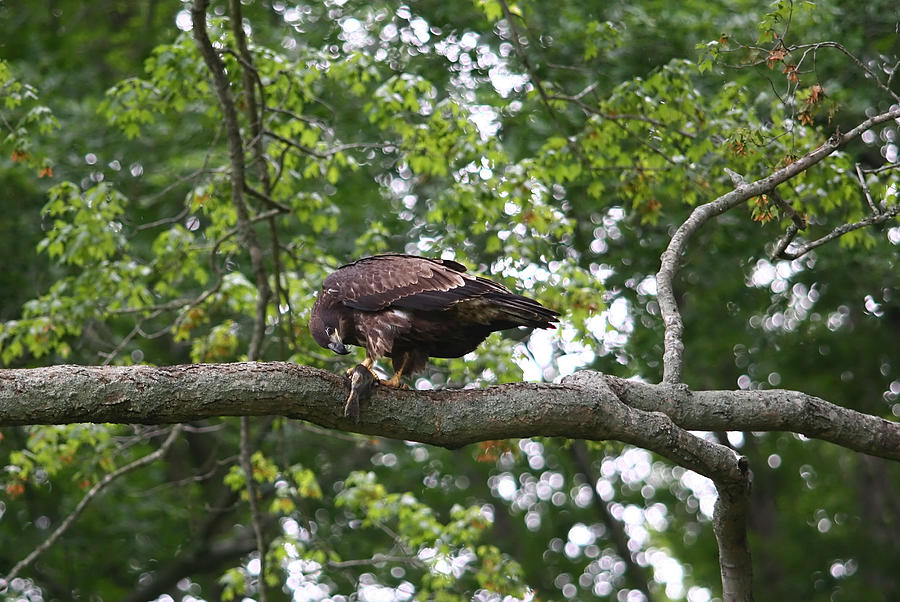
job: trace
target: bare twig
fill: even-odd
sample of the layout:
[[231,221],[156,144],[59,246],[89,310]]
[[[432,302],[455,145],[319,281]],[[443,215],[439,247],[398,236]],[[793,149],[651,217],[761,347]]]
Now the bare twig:
[[882,172],[896,169],[900,168],[900,163],[887,163],[877,168],[865,169],[861,170],[865,174],[877,174]]
[[266,204],[282,213],[291,213],[291,208],[277,201],[269,196],[269,193],[257,190],[251,186],[247,185],[245,189],[250,195],[262,201]]
[[788,227],[784,235],[776,245],[770,256],[773,259],[780,257],[789,244],[791,243],[799,231],[807,228],[807,220],[794,209],[791,205],[784,201],[778,192],[777,188],[773,188],[769,194],[779,208],[791,218],[792,222]]
[[11,581],[24,569],[33,563],[39,556],[53,545],[71,526],[80,516],[91,501],[95,498],[108,486],[120,477],[132,471],[152,463],[166,454],[183,429],[179,423],[171,428],[168,436],[158,449],[138,459],[107,474],[90,489],[71,512],[47,538],[22,560],[12,567],[5,577],[0,579],[0,591],[4,590]]
[[867,77],[873,80],[878,87],[892,97],[895,101],[900,102],[900,95],[892,91],[889,86],[882,82],[878,75],[844,46],[836,42],[826,41],[812,44],[790,46],[785,49],[789,52],[804,49],[811,49],[814,53],[821,48],[834,48],[846,56],[861,70],[865,73]]
[[770,259],[776,259],[782,257],[785,250],[795,238],[799,231],[799,228],[796,223],[791,223],[785,231],[785,233],[775,246],[770,254]]
[[866,202],[873,214],[879,214],[880,210],[873,201],[870,190],[865,180],[864,174],[860,164],[856,162],[855,168],[860,186],[864,194]]
[[99,354],[105,358],[101,365],[109,365],[135,336],[142,332],[142,326],[144,321],[160,314],[161,312],[154,312],[153,315],[141,318],[137,321],[132,329],[111,352],[107,353],[100,352]]
[[[201,167],[188,175],[177,179],[161,190],[154,194],[144,198],[145,202],[161,197],[183,183],[190,181],[207,172],[214,171],[208,168],[208,164],[213,151],[217,144],[222,131],[220,127],[216,132],[210,144],[210,148],[205,155],[203,163]],[[135,232],[141,231],[163,225],[180,222],[190,211],[191,203],[186,201],[184,208],[176,215],[172,217],[162,218],[149,223],[139,225],[135,227]]]
[[889,75],[885,83],[887,88],[891,88],[893,81],[894,76],[897,74],[898,69],[900,69],[900,59],[889,69]]
[[792,260],[800,257],[812,250],[831,241],[841,237],[850,232],[862,228],[883,223],[892,219],[900,215],[900,203],[892,206],[883,212],[853,223],[841,225],[837,227],[828,234],[818,239],[800,246],[792,251],[782,250],[779,257],[785,259]]
[[323,151],[316,150],[301,144],[291,139],[280,135],[273,131],[266,129],[264,134],[286,145],[299,151],[304,154],[320,159],[327,159],[338,153],[355,149],[380,149],[382,150],[396,147],[396,145],[390,142],[382,143],[370,143],[364,142],[340,144],[327,149]]

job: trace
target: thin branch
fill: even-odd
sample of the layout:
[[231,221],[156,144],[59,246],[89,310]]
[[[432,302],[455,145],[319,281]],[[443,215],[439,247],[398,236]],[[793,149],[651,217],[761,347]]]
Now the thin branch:
[[378,149],[383,150],[396,147],[398,146],[390,142],[380,143],[372,143],[362,142],[341,144],[322,151],[316,150],[301,144],[289,138],[282,136],[271,130],[265,129],[264,134],[292,148],[296,149],[302,153],[320,159],[327,159],[338,153],[348,150],[359,149]]
[[800,230],[805,230],[808,224],[806,219],[797,212],[791,205],[784,201],[778,192],[777,188],[773,188],[770,194],[776,205],[786,214],[791,218],[792,222],[788,227],[784,235],[776,245],[770,256],[773,259],[780,257],[787,247],[794,239]]
[[886,87],[891,88],[893,81],[893,79],[897,72],[900,67],[900,59],[889,69],[889,74],[887,79],[885,83]]
[[836,42],[826,41],[812,44],[798,45],[791,46],[786,48],[789,53],[795,50],[810,49],[815,52],[820,48],[834,48],[846,56],[861,70],[870,78],[873,80],[880,89],[890,95],[895,101],[900,102],[900,96],[889,88],[889,86],[882,82],[878,75],[844,46]]
[[101,365],[108,365],[127,345],[135,336],[141,332],[142,325],[145,320],[155,316],[149,316],[138,320],[133,328],[111,352],[107,353],[100,352],[99,354],[105,358]]
[[271,198],[268,193],[260,191],[247,184],[245,187],[245,191],[254,197],[262,201],[273,209],[277,209],[281,213],[291,213],[291,208]]
[[[559,131],[563,132],[563,127],[551,103],[552,97],[546,92],[521,43],[513,14],[505,0],[499,0],[504,17],[510,28],[511,38],[517,55],[528,75],[530,80],[538,92],[542,104]],[[629,136],[633,138],[638,144],[646,147],[674,166],[675,162],[664,152],[642,137],[637,135],[617,120],[611,120]],[[591,163],[578,146],[570,147],[586,166],[590,167]],[[588,106],[572,97],[573,101],[583,107]],[[640,121],[647,121],[641,117]]]
[[[646,116],[635,114],[614,114],[602,111],[582,101],[581,96],[584,91],[575,96],[557,95],[553,95],[549,97],[552,100],[559,100],[571,103],[577,106],[587,113],[612,121],[618,120],[627,121],[639,121],[647,123],[663,129],[669,129],[670,126],[658,120]],[[678,129],[673,130],[684,137],[691,139],[696,139],[696,134]]]
[[625,124],[619,121],[613,121],[613,123],[623,131],[627,135],[633,139],[638,145],[646,147],[655,154],[659,156],[668,163],[673,166],[677,166],[678,164],[671,156],[648,140],[629,129]]
[[[191,203],[187,202],[179,213],[174,216],[162,218],[149,223],[139,225],[135,227],[135,232],[153,228],[164,225],[167,225],[180,222],[183,218],[187,216],[190,211]],[[173,188],[177,184],[172,184],[167,188]]]
[[752,183],[738,182],[734,189],[710,202],[696,207],[671,237],[669,244],[661,256],[660,267],[656,277],[660,309],[665,326],[663,363],[664,367],[663,382],[672,384],[681,382],[683,369],[683,344],[682,340],[684,327],[674,289],[674,279],[679,269],[679,263],[691,236],[711,219],[755,197],[770,191],[780,184],[807,170],[856,138],[871,127],[900,117],[900,106],[865,120],[844,135],[838,131],[820,146],[794,162]]
[[864,194],[865,199],[872,213],[878,215],[880,211],[874,202],[872,198],[870,190],[867,184],[860,164],[856,162],[855,168],[860,186]]
[[805,244],[791,251],[783,250],[778,257],[785,259],[792,260],[802,256],[814,249],[831,241],[841,237],[850,232],[862,228],[883,223],[892,219],[900,215],[900,204],[895,204],[882,213],[877,214],[856,222],[839,226],[828,234],[814,241]]
[[[177,179],[158,192],[143,199],[146,202],[161,197],[183,183],[190,181],[205,173],[211,172],[215,173],[216,170],[209,170],[208,164],[213,148],[215,148],[221,133],[221,128],[219,128],[210,144],[210,149],[205,156],[203,165],[192,173]],[[176,216],[163,218],[149,223],[139,225],[135,227],[135,232],[154,228],[163,225],[180,222],[190,211],[191,203],[187,202],[182,210]]]
[[[265,107],[264,87],[252,62],[243,27],[241,0],[229,0],[232,32],[238,47],[237,55],[242,67],[242,78],[246,112],[250,127],[252,162],[256,164],[263,190],[259,195],[277,209],[285,211],[290,209],[271,199],[271,186],[266,162],[262,128],[262,110],[257,107],[255,84],[259,84],[260,104]],[[263,518],[259,503],[259,491],[255,481],[251,455],[254,447],[250,439],[250,417],[240,417],[240,462],[245,478],[259,565],[258,592],[260,602],[267,602],[268,597],[266,588],[267,550],[263,530]],[[254,360],[259,357],[265,325],[268,301],[272,293],[268,288],[268,278],[261,262],[256,262],[253,267],[258,283],[257,311],[254,322],[253,334],[247,359]],[[277,243],[274,252],[274,280],[278,288],[279,270]],[[277,232],[274,215],[267,220],[274,238]],[[241,181],[245,190],[253,190],[245,180]],[[247,215],[240,220],[248,221]],[[251,244],[259,244],[255,241],[250,241]]]
[[[222,273],[215,261],[220,246],[240,231],[239,227],[234,227],[225,232],[213,243],[210,253],[210,269],[219,276],[214,286],[206,290],[194,299],[176,299],[165,303],[142,307],[136,307],[105,310],[109,315],[120,315],[147,312],[153,314],[147,318],[155,317],[163,312],[176,309],[182,309],[181,316],[175,321],[174,328],[178,326],[188,310],[202,303],[221,288],[222,282]],[[251,223],[270,219],[285,212],[280,208],[276,208],[255,215],[250,218]],[[169,331],[167,327],[164,331]]]
[[[127,595],[120,598],[120,602],[144,602],[157,599],[164,594],[175,589],[177,583],[186,577],[191,577],[200,573],[214,574],[222,572],[229,564],[237,562],[253,550],[253,542],[250,538],[240,535],[228,540],[212,539],[213,533],[204,533],[202,528],[199,538],[195,530],[191,535],[191,544],[197,547],[188,554],[171,559],[171,563],[140,580],[136,588]],[[215,521],[219,519],[219,514],[214,512],[211,518]]]
[[791,218],[793,223],[798,229],[803,230],[807,228],[808,224],[806,219],[801,215],[789,204],[783,199],[777,189],[778,188],[774,188],[770,191],[769,195],[780,209]]
[[295,120],[300,121],[309,125],[312,125],[322,130],[327,130],[326,125],[323,121],[316,118],[303,115],[282,107],[276,107],[266,106],[263,110],[276,114],[280,114],[288,116]]
[[250,428],[250,417],[242,416],[240,420],[240,460],[241,468],[245,478],[245,485],[247,490],[257,554],[259,565],[259,571],[257,591],[261,602],[265,602],[267,598],[266,583],[266,554],[267,548],[264,540],[261,511],[259,505],[259,492],[256,484],[251,455]]
[[628,546],[628,538],[622,523],[612,515],[605,501],[597,494],[596,487],[598,480],[592,469],[586,445],[583,440],[575,440],[571,446],[571,454],[574,460],[578,471],[582,473],[590,486],[594,506],[609,534],[610,539],[615,546],[619,555],[625,563],[625,572],[629,585],[641,591],[648,602],[653,602],[654,598],[650,592],[649,584],[651,580],[642,566],[635,561]]
[[5,577],[0,579],[0,591],[5,590],[9,583],[24,569],[33,563],[39,556],[53,545],[71,526],[80,516],[91,501],[95,498],[109,485],[122,476],[132,471],[152,463],[166,454],[183,429],[179,423],[171,428],[168,436],[158,449],[138,459],[107,474],[91,488],[79,502],[74,509],[52,533],[21,561],[14,565]]
[[334,568],[338,569],[365,566],[377,565],[385,563],[403,563],[424,566],[424,564],[417,556],[395,556],[380,554],[376,554],[372,557],[363,559],[354,559],[342,561],[328,561],[327,564],[330,568]]
[[519,38],[519,33],[513,16],[506,0],[499,0],[504,17],[510,28],[511,37],[517,56],[528,74],[530,80],[537,90],[542,103],[550,116],[559,129],[562,127],[550,102],[550,99],[540,80],[532,66]]
[[249,358],[256,359],[261,348],[267,304],[271,293],[267,280],[262,251],[255,232],[244,197],[245,177],[245,161],[237,111],[222,60],[216,52],[208,36],[206,28],[206,11],[209,0],[195,0],[191,10],[193,35],[197,46],[212,76],[215,91],[222,113],[227,136],[231,169],[231,185],[232,201],[236,207],[239,234],[249,253],[258,291],[255,325],[251,337],[248,353]]
[[877,174],[882,172],[900,168],[900,163],[888,163],[877,168],[867,169],[862,170],[864,174]]
[[[596,81],[587,86],[580,92],[576,94],[571,98],[574,100],[581,100],[585,96],[593,92],[598,86],[600,82]],[[552,64],[548,66],[553,66]]]
[[782,257],[784,252],[794,239],[799,232],[799,228],[796,223],[791,223],[786,230],[785,233],[773,249],[769,255],[770,259],[776,259]]

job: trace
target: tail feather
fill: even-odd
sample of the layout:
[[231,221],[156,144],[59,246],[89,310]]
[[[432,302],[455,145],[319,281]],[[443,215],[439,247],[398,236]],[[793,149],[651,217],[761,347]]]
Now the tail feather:
[[492,322],[498,322],[501,329],[523,326],[535,328],[555,328],[552,323],[558,321],[559,313],[543,306],[533,299],[512,293],[491,293],[485,296],[485,300],[490,302],[490,311]]

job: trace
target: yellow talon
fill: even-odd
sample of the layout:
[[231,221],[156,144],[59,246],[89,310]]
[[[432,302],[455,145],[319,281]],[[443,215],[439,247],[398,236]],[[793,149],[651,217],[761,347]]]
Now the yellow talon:
[[383,385],[395,388],[404,389],[408,389],[408,386],[402,382],[402,372],[398,371],[387,381],[382,381]]

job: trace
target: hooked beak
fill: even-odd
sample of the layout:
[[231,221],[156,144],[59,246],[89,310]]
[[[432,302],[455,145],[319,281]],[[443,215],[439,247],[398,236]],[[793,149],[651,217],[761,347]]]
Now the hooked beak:
[[335,332],[330,335],[330,340],[328,346],[329,349],[338,354],[344,355],[350,352],[347,348],[343,343],[339,333],[336,329]]

